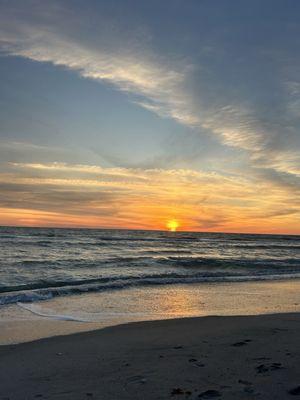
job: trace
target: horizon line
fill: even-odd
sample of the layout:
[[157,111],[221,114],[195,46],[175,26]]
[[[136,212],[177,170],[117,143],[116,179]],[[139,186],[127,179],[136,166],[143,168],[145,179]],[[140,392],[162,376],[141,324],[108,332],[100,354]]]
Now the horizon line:
[[300,236],[300,233],[268,233],[244,232],[239,232],[205,231],[191,231],[179,230],[175,231],[156,229],[143,229],[121,228],[113,228],[97,227],[99,228],[91,227],[70,227],[48,226],[28,226],[6,225],[0,225],[0,229],[3,228],[14,228],[37,229],[54,229],[77,230],[108,230],[113,231],[111,230],[119,231],[117,230],[126,231],[132,231],[138,232],[142,231],[153,232],[166,232],[175,235],[179,233],[188,233],[211,234],[226,234],[231,235],[229,234],[236,235],[259,235],[282,236]]

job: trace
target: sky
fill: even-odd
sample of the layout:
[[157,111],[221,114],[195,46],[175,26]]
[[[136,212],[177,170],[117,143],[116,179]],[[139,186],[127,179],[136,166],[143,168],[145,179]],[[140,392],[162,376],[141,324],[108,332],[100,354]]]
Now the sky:
[[0,225],[146,229],[166,229],[177,224],[180,231],[201,231],[300,234],[300,2],[293,0],[112,0],[19,0],[0,0]]

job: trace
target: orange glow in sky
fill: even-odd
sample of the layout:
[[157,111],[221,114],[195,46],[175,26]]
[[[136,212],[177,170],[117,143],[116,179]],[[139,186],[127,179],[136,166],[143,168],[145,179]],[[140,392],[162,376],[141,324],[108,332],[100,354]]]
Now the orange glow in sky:
[[[0,206],[0,225],[104,228],[141,229],[152,230],[187,231],[265,233],[281,233],[296,234],[300,232],[299,208],[291,199],[291,191],[277,186],[269,182],[265,183],[260,182],[260,191],[257,190],[258,182],[234,176],[225,177],[219,174],[192,170],[180,170],[109,168],[94,166],[51,163],[39,164],[14,164],[9,165],[10,173],[0,173],[0,180],[3,184],[3,194],[11,200]],[[12,191],[18,189],[18,196]],[[287,208],[282,204],[290,204]]]

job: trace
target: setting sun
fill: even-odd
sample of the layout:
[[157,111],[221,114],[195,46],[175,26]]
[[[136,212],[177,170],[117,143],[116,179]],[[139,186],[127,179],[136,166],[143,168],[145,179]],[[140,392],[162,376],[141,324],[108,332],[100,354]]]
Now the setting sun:
[[167,227],[170,231],[175,232],[179,226],[179,225],[178,221],[174,220],[170,220],[169,222],[168,220],[166,227],[167,225]]

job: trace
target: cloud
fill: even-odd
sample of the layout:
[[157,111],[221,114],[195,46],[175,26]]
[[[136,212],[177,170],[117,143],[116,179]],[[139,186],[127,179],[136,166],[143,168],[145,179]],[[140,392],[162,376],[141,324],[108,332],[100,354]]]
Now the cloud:
[[[289,117],[298,118],[297,107],[299,101],[299,82],[294,80],[285,82],[285,89],[281,89],[282,97],[288,96],[285,109],[281,108],[280,119],[273,115],[260,115],[260,111],[251,100],[232,95],[232,86],[220,85],[218,81],[220,77],[214,82],[214,75],[201,65],[201,58],[196,60],[182,56],[170,57],[155,53],[143,35],[140,42],[133,37],[138,32],[137,27],[132,32],[117,27],[117,23],[111,15],[102,16],[98,14],[98,23],[94,33],[96,41],[85,35],[89,19],[87,14],[83,14],[80,23],[83,38],[79,38],[77,32],[78,15],[59,3],[54,2],[50,5],[34,1],[29,3],[29,11],[17,2],[17,7],[3,6],[1,12],[1,41],[3,50],[9,54],[28,58],[40,62],[47,62],[70,69],[79,73],[82,77],[112,84],[120,90],[125,91],[133,96],[132,100],[141,106],[161,116],[171,118],[189,127],[207,130],[218,136],[227,145],[246,150],[249,154],[251,164],[261,168],[266,167],[292,175],[295,179],[299,179],[299,152],[294,148],[277,145],[285,138],[288,144],[291,138],[297,135]],[[199,93],[192,88],[194,80],[199,88]],[[281,82],[272,84],[277,90]],[[206,85],[207,77],[212,87]],[[273,107],[271,98],[269,107]],[[214,51],[219,52],[215,45]]]
[[[137,96],[136,102],[148,109],[174,118],[185,124],[191,124],[195,117],[190,114],[188,109],[184,110],[185,104],[180,87],[184,82],[187,72],[191,67],[182,62],[176,69],[172,61],[166,62],[165,57],[160,57],[144,49],[140,46],[133,48],[133,40],[126,37],[129,41],[126,47],[114,44],[118,41],[113,37],[118,35],[118,40],[122,42],[123,32],[119,31],[115,32],[113,27],[107,39],[108,43],[96,46],[87,41],[82,41],[72,35],[72,30],[77,21],[74,15],[70,16],[73,20],[66,24],[61,15],[69,16],[68,9],[57,8],[41,24],[41,7],[37,7],[33,1],[33,14],[23,13],[19,16],[15,9],[2,9],[2,30],[0,30],[2,49],[10,55],[21,56],[40,62],[49,62],[55,65],[65,67],[78,72],[82,77],[110,83],[122,90]],[[96,31],[95,35],[100,39],[106,29],[107,21],[99,15],[99,25],[104,25],[104,29]],[[13,29],[6,21],[13,20]],[[64,30],[66,26],[70,28],[71,33]],[[140,95],[146,100],[137,100]],[[110,25],[114,25],[113,20]]]
[[[76,8],[72,9],[54,1],[50,4],[37,1],[13,2],[1,5],[0,43],[4,54],[19,56],[39,62],[45,62],[74,71],[81,77],[108,84],[128,94],[131,101],[160,116],[170,118],[196,131],[206,132],[219,138],[223,145],[233,147],[245,160],[243,168],[236,172],[235,178],[192,171],[121,169],[110,169],[84,165],[27,163],[10,165],[10,172],[17,184],[43,184],[52,192],[59,186],[116,190],[117,185],[123,185],[130,193],[118,193],[118,200],[123,202],[127,218],[137,216],[126,208],[129,200],[134,204],[148,199],[165,204],[171,201],[178,213],[179,205],[186,204],[196,212],[194,208],[199,199],[209,198],[213,208],[224,206],[224,215],[201,216],[208,226],[217,223],[224,229],[240,211],[245,218],[257,218],[257,208],[262,207],[264,215],[271,216],[280,208],[280,203],[289,201],[288,195],[297,204],[300,184],[299,127],[300,82],[298,76],[300,63],[297,54],[288,45],[289,35],[277,44],[275,39],[281,30],[274,32],[261,45],[259,24],[250,31],[234,19],[229,27],[226,21],[213,31],[209,31],[210,26],[205,27],[213,37],[212,44],[192,29],[188,32],[191,42],[196,42],[198,47],[188,49],[186,53],[173,51],[164,52],[150,40],[156,33],[150,21],[146,20],[143,29],[132,20],[128,21],[116,17],[113,12],[95,10],[95,19],[88,10],[79,15]],[[272,192],[260,196],[255,186]],[[184,196],[181,191],[187,189],[189,195]],[[208,215],[216,212],[207,208]],[[172,31],[167,39],[172,42]],[[59,202],[56,212],[63,204]],[[252,37],[247,43],[247,34]],[[290,28],[286,26],[287,35]]]
[[[44,184],[37,188],[37,184],[22,184],[0,183],[1,194],[0,195],[0,208],[9,208],[45,211],[75,215],[83,215],[112,216],[117,217],[118,211],[115,202],[119,197],[118,192],[112,193],[108,191],[100,193],[96,191],[92,191],[84,192],[70,188],[70,187],[62,189],[61,185],[48,185]],[[95,202],[98,205],[95,207]]]
[[[120,227],[158,229],[164,229],[169,219],[179,219],[182,229],[189,230],[257,231],[266,232],[271,228],[291,233],[299,228],[300,220],[299,206],[286,192],[271,184],[263,186],[255,181],[236,176],[223,176],[219,174],[185,169],[169,170],[156,169],[104,168],[99,166],[56,163],[36,164],[13,163],[8,166],[5,173],[0,174],[0,218],[16,224],[50,224],[85,226]],[[290,202],[289,208],[281,206]],[[44,214],[50,212],[50,217]],[[294,221],[291,227],[291,217]]]

